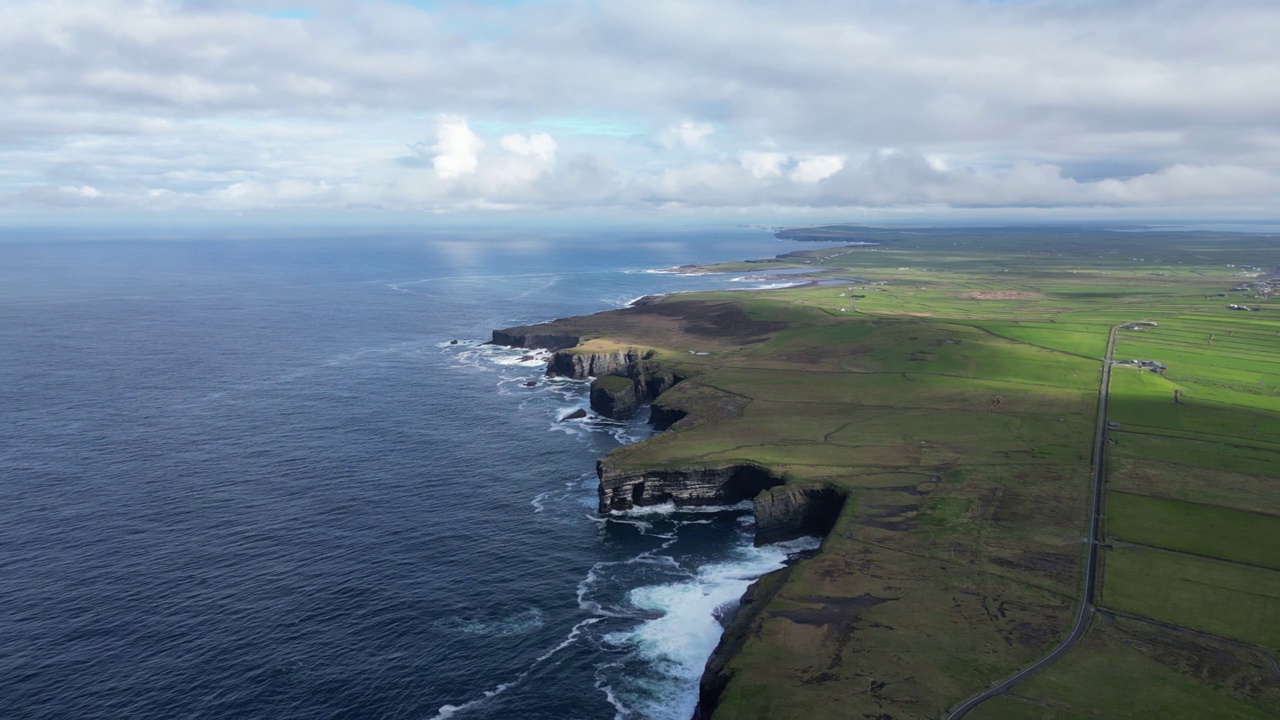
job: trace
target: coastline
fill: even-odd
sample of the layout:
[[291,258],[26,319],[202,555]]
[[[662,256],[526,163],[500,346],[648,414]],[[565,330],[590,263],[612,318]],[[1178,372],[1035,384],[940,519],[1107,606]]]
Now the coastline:
[[[1071,654],[1043,669],[1081,611],[1079,587],[1091,575],[1080,550],[1094,468],[1098,368],[1108,331],[1120,320],[1144,316],[1119,338],[1160,373],[1120,373],[1126,400],[1120,433],[1218,412],[1185,396],[1213,366],[1187,355],[1169,355],[1168,343],[1187,345],[1209,324],[1208,344],[1246,364],[1263,316],[1241,316],[1229,293],[1248,293],[1254,307],[1271,299],[1270,281],[1258,282],[1268,247],[1206,246],[1203,238],[1151,240],[1166,260],[1154,267],[1100,253],[1113,238],[1041,233],[1046,248],[1028,255],[1023,230],[985,235],[937,232],[885,247],[847,247],[790,273],[840,279],[838,288],[814,284],[777,291],[712,291],[641,298],[626,308],[495,333],[495,339],[557,343],[550,372],[591,382],[591,407],[602,416],[627,417],[647,404],[656,435],[612,451],[597,461],[598,513],[636,518],[648,507],[694,507],[751,500],[756,544],[806,531],[825,537],[816,555],[736,588],[740,612],[718,612],[725,625],[702,671],[696,713],[722,720],[826,720],[857,714],[921,719],[943,716],[977,691],[1036,667],[1059,682],[1081,673],[1120,675],[1159,671],[1184,694],[1204,693],[1204,680],[1183,672],[1149,642],[1136,658],[1113,652],[1159,635],[1166,647],[1202,622],[1163,607],[1102,592],[1094,602],[1107,617],[1139,607],[1181,623],[1143,629],[1131,623],[1093,623]],[[1168,467],[1125,434],[1111,497],[1131,514],[1167,505],[1143,474]],[[1050,689],[1033,679],[992,705],[1026,704],[1020,694],[1058,699],[1071,707],[1099,706],[1070,688],[1096,686],[1096,679]],[[1101,548],[1112,589],[1144,581],[1123,545]],[[1221,656],[1222,672],[1261,683],[1265,668],[1246,653],[1233,651]],[[1274,706],[1265,691],[1236,688],[1206,695],[1204,708],[1217,701]],[[1146,405],[1167,405],[1171,381],[1177,414],[1135,415]],[[1196,462],[1216,468],[1222,463],[1209,436]],[[1260,424],[1238,433],[1249,442],[1273,442]],[[1232,638],[1249,641],[1238,621],[1214,620]],[[1253,396],[1244,393],[1234,412],[1249,414]],[[741,275],[744,263],[706,266]],[[1203,637],[1193,642],[1207,653],[1219,647]],[[1215,484],[1195,475],[1183,484]],[[1147,705],[1160,698],[1135,691]]]
[[[653,438],[619,448],[596,462],[601,516],[667,505],[679,508],[718,507],[750,502],[754,521],[754,544],[758,547],[809,537],[825,540],[845,506],[849,493],[828,483],[799,482],[754,463],[692,467],[618,467],[610,460]],[[534,324],[494,330],[488,344],[548,353],[546,377],[562,377],[590,383],[590,407],[596,414],[615,420],[629,420],[646,407],[650,410],[649,422],[658,437],[678,426],[693,426],[710,418],[695,408],[684,407],[678,402],[664,404],[658,400],[687,379],[677,363],[663,362],[657,349],[612,342],[601,333],[579,327],[581,320],[613,315],[621,311],[652,308],[685,292],[637,297],[622,309]],[[723,633],[704,664],[693,718],[709,718],[732,675],[729,664],[757,629],[762,609],[783,585],[796,564],[822,553],[822,546],[791,558],[783,568],[765,574],[752,581],[733,605],[718,612]],[[806,287],[818,284],[811,281],[785,287]],[[706,274],[725,272],[711,269]]]

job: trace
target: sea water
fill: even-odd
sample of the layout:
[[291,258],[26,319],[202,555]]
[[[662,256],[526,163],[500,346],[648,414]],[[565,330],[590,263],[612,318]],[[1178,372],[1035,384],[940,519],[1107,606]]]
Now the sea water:
[[697,678],[721,631],[715,614],[734,603],[750,582],[813,542],[754,548],[748,505],[691,512],[669,507],[611,517],[596,515],[594,459],[651,433],[644,421],[559,420],[588,402],[584,383],[543,377],[545,355],[484,345],[490,329],[615,308],[646,294],[767,284],[660,270],[682,264],[773,255],[794,248],[762,231],[729,229],[676,233],[409,232],[342,238],[67,239],[46,231],[0,243],[0,718],[306,718],[688,718],[696,701]]

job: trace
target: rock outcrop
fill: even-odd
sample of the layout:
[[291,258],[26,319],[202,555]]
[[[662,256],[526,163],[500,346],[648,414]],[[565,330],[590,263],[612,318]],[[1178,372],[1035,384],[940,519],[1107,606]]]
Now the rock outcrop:
[[755,542],[756,546],[794,539],[805,536],[826,536],[834,526],[840,515],[847,499],[847,492],[833,486],[820,483],[807,483],[772,488],[756,496],[753,503],[756,526]]
[[648,422],[658,432],[665,431],[688,416],[688,412],[681,408],[667,405],[655,401],[650,407],[650,416]]
[[605,352],[594,352],[577,349],[566,349],[555,352],[548,362],[547,374],[583,380],[593,377],[590,399],[591,409],[602,416],[618,420],[628,419],[643,405],[651,402],[683,379],[669,372],[664,372],[653,358],[653,351],[643,351],[634,347]]
[[637,391],[637,383],[628,377],[617,375],[608,375],[594,379],[590,389],[590,406],[597,414],[613,419],[622,420],[632,417],[645,400]]
[[600,479],[599,491],[599,509],[601,513],[629,510],[633,508],[668,503],[689,506],[728,505],[754,498],[761,490],[780,485],[784,482],[761,466],[746,464],[707,468],[628,470],[615,469],[606,458],[597,462],[597,473]]
[[579,344],[582,339],[578,336],[550,333],[538,330],[536,325],[531,327],[518,327],[499,330],[494,330],[489,344],[501,345],[512,347],[555,351],[573,347]]
[[561,376],[580,380],[612,374],[629,375],[629,369],[652,357],[652,351],[644,352],[631,346],[625,349],[603,352],[593,352],[574,349],[561,349],[553,353],[548,362],[547,372],[548,376]]
[[629,419],[641,407],[653,401],[684,378],[662,370],[654,359],[654,351],[631,347],[607,351],[594,351],[578,348],[582,338],[574,335],[549,333],[537,325],[494,330],[490,343],[513,347],[551,350],[554,354],[548,359],[547,375],[583,380],[594,378],[591,389],[590,404],[593,411],[602,416],[617,420]]

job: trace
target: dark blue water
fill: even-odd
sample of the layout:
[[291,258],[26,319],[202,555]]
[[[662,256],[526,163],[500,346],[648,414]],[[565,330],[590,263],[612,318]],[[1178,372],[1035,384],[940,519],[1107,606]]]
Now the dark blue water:
[[538,362],[519,362],[520,353],[480,346],[489,329],[616,307],[641,294],[731,285],[729,278],[642,273],[682,263],[769,255],[789,249],[763,232],[726,231],[655,236],[432,235],[353,239],[72,242],[51,236],[0,244],[0,717],[9,718],[610,718],[687,718],[702,664],[720,632],[710,613],[785,559],[786,548],[753,549],[744,511],[652,514],[604,520],[595,516],[594,458],[646,434],[644,423],[556,422],[561,413],[587,404],[581,383],[543,380]]

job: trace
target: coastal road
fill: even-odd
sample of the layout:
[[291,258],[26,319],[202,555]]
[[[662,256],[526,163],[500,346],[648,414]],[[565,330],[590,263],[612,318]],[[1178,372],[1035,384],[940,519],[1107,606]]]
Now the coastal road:
[[1108,338],[1099,393],[1098,416],[1093,450],[1094,474],[1089,526],[1087,563],[1080,607],[1071,633],[1049,654],[1011,676],[966,700],[947,715],[945,720],[958,720],[986,700],[1005,693],[1034,673],[1055,661],[1071,650],[1084,634],[1094,610],[1093,603],[1096,580],[1100,519],[1105,473],[1105,449],[1109,392],[1114,347],[1120,324],[1111,328]]

